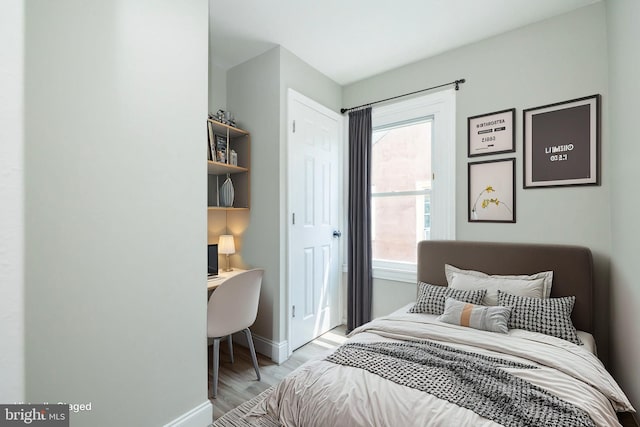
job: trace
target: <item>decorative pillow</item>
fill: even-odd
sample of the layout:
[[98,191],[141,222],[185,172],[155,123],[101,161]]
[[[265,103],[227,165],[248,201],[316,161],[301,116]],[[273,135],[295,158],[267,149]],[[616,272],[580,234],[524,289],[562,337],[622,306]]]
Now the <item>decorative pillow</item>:
[[428,284],[423,282],[419,282],[418,298],[416,304],[408,311],[412,313],[441,314],[444,312],[445,300],[448,297],[461,301],[474,304],[481,304],[486,292],[485,290],[476,290],[472,291],[458,290],[447,287]]
[[498,301],[500,306],[508,306],[512,309],[509,321],[509,328],[516,328],[541,333],[563,339],[578,345],[583,345],[571,320],[571,314],[575,301],[575,296],[543,299],[517,296],[498,290]]
[[444,312],[436,319],[443,322],[492,332],[496,332],[506,334],[508,331],[508,322],[511,312],[511,308],[507,307],[497,306],[491,307],[475,305],[470,303],[461,302],[451,298],[446,298]]
[[449,286],[455,289],[471,290],[480,289],[487,289],[487,294],[484,301],[484,305],[498,305],[497,294],[498,289],[515,295],[528,297],[547,298],[550,296],[553,277],[553,271],[548,271],[539,273],[532,275],[489,275],[485,273],[472,270],[463,270],[445,263],[445,273]]

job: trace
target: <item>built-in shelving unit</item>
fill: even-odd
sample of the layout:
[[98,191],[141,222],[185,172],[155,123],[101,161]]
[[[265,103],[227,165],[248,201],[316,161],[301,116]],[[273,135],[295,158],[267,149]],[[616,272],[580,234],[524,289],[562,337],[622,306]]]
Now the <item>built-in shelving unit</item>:
[[[211,160],[215,154],[215,147],[213,155],[210,151],[207,168],[208,172],[208,209],[228,211],[250,209],[250,182],[249,178],[250,168],[250,135],[247,131],[218,122],[214,120],[208,119],[207,123],[210,140],[216,141],[221,138],[225,145],[226,152],[224,162]],[[228,176],[232,179],[235,194],[232,208],[219,206],[219,198],[220,188]],[[237,165],[230,164],[230,154],[232,149],[237,155]]]

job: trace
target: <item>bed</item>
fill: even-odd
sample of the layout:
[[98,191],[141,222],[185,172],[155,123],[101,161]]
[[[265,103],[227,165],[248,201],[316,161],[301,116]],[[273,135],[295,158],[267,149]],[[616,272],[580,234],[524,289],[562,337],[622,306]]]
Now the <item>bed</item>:
[[389,315],[372,321],[352,331],[346,343],[324,358],[306,363],[286,377],[276,386],[216,422],[216,426],[234,425],[275,426],[453,426],[462,425],[485,426],[551,425],[602,426],[619,425],[616,412],[634,412],[630,402],[596,356],[597,346],[594,337],[594,284],[592,258],[590,249],[574,246],[452,241],[423,241],[418,244],[418,300]]

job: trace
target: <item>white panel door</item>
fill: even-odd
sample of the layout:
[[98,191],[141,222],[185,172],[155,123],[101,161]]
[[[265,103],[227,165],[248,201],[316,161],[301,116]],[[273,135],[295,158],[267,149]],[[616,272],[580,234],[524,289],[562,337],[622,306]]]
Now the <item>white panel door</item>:
[[289,245],[290,329],[291,350],[298,348],[340,323],[339,306],[339,254],[341,241],[339,224],[341,216],[341,153],[342,149],[340,115],[290,90],[289,103],[289,215]]

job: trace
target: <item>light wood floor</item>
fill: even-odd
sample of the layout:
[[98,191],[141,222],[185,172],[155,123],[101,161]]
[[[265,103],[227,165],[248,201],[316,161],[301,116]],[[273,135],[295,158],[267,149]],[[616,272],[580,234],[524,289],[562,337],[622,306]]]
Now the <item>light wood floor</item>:
[[[248,349],[234,343],[234,353],[235,363],[231,364],[226,340],[220,343],[220,366],[219,371],[218,394],[216,399],[210,399],[213,405],[213,421],[227,412],[244,402],[254,397],[271,386],[276,384],[289,373],[310,359],[323,356],[345,341],[345,326],[339,326],[296,350],[288,360],[281,365],[277,365],[265,356],[257,354],[259,367],[261,375],[261,381],[257,381]],[[211,389],[212,371],[211,345],[208,350],[209,374],[209,394]]]

